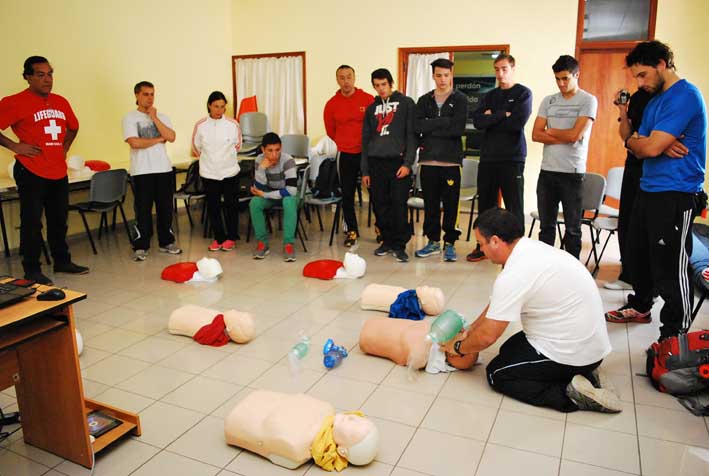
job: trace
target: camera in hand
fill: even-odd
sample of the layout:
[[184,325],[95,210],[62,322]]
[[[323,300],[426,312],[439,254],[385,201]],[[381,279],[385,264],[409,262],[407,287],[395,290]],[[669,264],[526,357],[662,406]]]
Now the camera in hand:
[[627,104],[629,101],[631,96],[630,92],[624,89],[619,92],[619,93],[617,101],[618,104]]

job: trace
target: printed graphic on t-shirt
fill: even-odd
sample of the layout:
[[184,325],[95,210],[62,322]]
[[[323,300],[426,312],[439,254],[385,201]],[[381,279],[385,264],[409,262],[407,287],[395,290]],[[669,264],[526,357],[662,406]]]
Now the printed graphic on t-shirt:
[[395,102],[389,102],[377,105],[375,109],[375,115],[377,119],[377,132],[382,136],[389,135],[388,126],[391,124],[398,109],[399,101]]
[[148,123],[138,123],[137,129],[139,138],[156,138],[161,136],[155,124],[152,121]]
[[49,119],[48,125],[43,127],[44,132],[48,137],[45,146],[50,146],[63,145],[59,141],[59,137],[62,133],[62,128],[61,123],[57,125],[57,120],[66,121],[66,117],[63,111],[52,109],[44,109],[46,110],[41,110],[34,113],[33,118],[35,123]]

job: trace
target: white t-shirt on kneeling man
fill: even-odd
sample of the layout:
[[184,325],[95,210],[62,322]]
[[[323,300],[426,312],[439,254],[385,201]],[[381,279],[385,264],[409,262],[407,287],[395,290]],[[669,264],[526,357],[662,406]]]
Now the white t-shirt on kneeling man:
[[527,340],[539,352],[557,363],[574,366],[584,366],[599,361],[611,352],[602,303],[596,284],[590,273],[579,261],[566,252],[543,243],[523,237],[519,240],[494,284],[487,317],[495,320],[512,322],[520,321]]

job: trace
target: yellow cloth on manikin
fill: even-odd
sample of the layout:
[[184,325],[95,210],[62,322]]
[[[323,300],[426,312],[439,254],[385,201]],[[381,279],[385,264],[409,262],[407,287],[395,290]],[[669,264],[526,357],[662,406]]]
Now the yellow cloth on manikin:
[[[333,430],[334,416],[330,416],[325,419],[319,432],[311,445],[311,453],[315,463],[326,471],[341,471],[348,466],[348,462],[346,458],[340,455],[337,451],[337,446],[333,437]],[[353,414],[364,417],[364,414],[358,411],[346,412],[348,414]]]

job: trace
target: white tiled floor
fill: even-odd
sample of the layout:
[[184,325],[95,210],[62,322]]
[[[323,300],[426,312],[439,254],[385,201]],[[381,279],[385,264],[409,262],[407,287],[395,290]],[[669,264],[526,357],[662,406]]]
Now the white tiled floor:
[[[89,298],[76,306],[77,324],[86,341],[81,363],[86,395],[140,414],[144,435],[120,441],[97,456],[96,476],[151,475],[316,475],[325,473],[309,463],[292,472],[223,442],[223,417],[246,395],[257,388],[306,392],[343,410],[361,409],[375,421],[381,432],[381,447],[376,462],[364,468],[348,467],[347,474],[407,476],[437,475],[616,476],[627,474],[700,476],[709,474],[700,458],[709,458],[708,420],[692,416],[672,398],[655,391],[644,376],[644,348],[657,337],[657,324],[608,327],[615,352],[603,364],[626,406],[620,415],[583,413],[563,414],[526,405],[494,393],[486,383],[482,365],[470,371],[436,375],[420,374],[415,382],[408,381],[405,369],[385,360],[362,354],[357,345],[359,329],[365,320],[380,313],[359,310],[359,296],[365,285],[375,282],[412,287],[423,283],[442,288],[451,306],[473,319],[484,306],[498,268],[486,261],[472,265],[463,259],[473,243],[458,242],[459,262],[445,264],[437,258],[413,259],[413,248],[424,243],[420,234],[409,244],[411,263],[396,263],[391,256],[376,258],[371,253],[375,246],[372,229],[362,226],[361,254],[368,260],[367,276],[359,280],[318,281],[301,277],[302,266],[311,259],[344,257],[340,236],[333,247],[327,246],[328,233],[320,234],[316,226],[309,226],[308,254],[297,245],[298,262],[283,264],[277,239],[272,242],[273,253],[264,261],[253,261],[250,256],[253,243],[238,242],[236,252],[211,254],[220,259],[225,274],[217,284],[177,284],[160,281],[160,272],[167,264],[204,257],[208,240],[201,237],[201,228],[190,229],[183,215],[178,239],[186,254],[175,258],[152,251],[147,261],[136,264],[129,259],[130,249],[120,231],[99,242],[100,255],[92,256],[87,241],[80,237],[70,243],[76,262],[92,266],[91,274],[79,277],[56,276],[57,284],[86,292]],[[171,310],[188,303],[253,312],[259,336],[247,345],[230,344],[221,348],[200,346],[188,338],[170,335],[166,329]],[[23,443],[21,430],[0,445],[0,475],[88,475],[88,470]],[[284,357],[302,331],[313,338],[312,351],[294,378]],[[328,336],[351,351],[340,367],[327,372],[317,353]],[[599,286],[617,274],[617,248],[609,247],[598,281]],[[623,293],[600,289],[606,308],[616,308],[623,302]],[[7,411],[18,409],[13,388],[0,392],[0,406]],[[18,257],[0,262],[0,273],[22,274]],[[709,326],[709,306],[695,322],[696,328]],[[484,362],[492,359],[501,342],[482,354]]]

